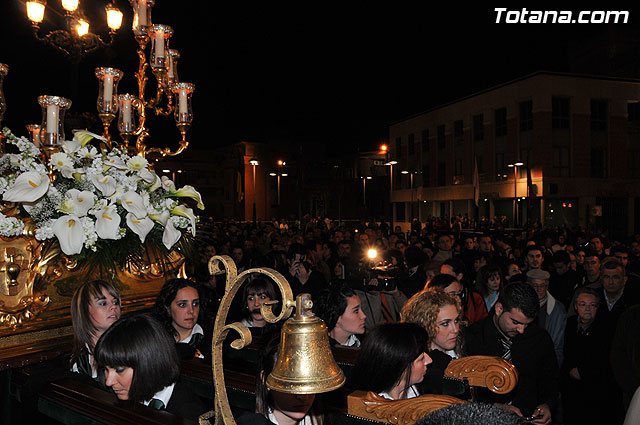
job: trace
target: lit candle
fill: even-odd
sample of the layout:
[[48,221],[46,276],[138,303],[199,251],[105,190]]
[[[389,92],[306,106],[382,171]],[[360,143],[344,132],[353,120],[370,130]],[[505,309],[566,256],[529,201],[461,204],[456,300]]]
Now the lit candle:
[[105,110],[111,110],[111,104],[113,100],[113,76],[107,73],[104,77],[104,94]]
[[146,0],[138,0],[138,22],[139,26],[146,26],[147,24],[147,5]]
[[129,100],[124,100],[123,102],[122,100],[121,111],[123,119],[123,123],[128,127],[128,126],[132,125],[131,106],[131,101]]
[[160,30],[156,32],[156,36],[155,53],[156,59],[163,58],[164,58],[164,32]]
[[179,94],[179,113],[182,120],[182,116],[187,114],[188,112],[187,91],[185,88],[181,88]]
[[46,133],[58,134],[58,121],[59,109],[58,105],[53,104],[49,104],[47,107],[47,118]]

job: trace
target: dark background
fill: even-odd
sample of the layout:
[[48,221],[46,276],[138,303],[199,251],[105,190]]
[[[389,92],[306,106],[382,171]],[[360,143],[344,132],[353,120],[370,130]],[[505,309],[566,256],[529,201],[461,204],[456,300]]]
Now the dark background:
[[[639,15],[630,10],[630,23],[613,25],[496,24],[495,5],[469,7],[455,1],[426,7],[378,6],[363,2],[351,7],[337,2],[217,5],[222,2],[186,0],[157,0],[152,22],[170,25],[176,31],[169,44],[180,52],[179,79],[195,83],[194,108],[195,119],[189,137],[193,147],[214,148],[240,141],[311,143],[325,144],[329,149],[374,150],[386,137],[389,123],[539,70],[611,75],[636,78],[640,71]],[[62,54],[35,40],[21,0],[0,1],[0,61],[11,67],[3,85],[8,106],[3,123],[21,135],[25,124],[41,122],[38,94],[61,95],[73,99],[72,113],[90,112],[97,118],[95,103],[98,84],[93,72],[96,66],[113,66],[126,72],[118,93],[138,93],[133,73],[137,68],[136,44],[131,31],[132,11],[127,0],[114,1],[126,16],[112,46],[85,56],[76,67]],[[151,124],[153,144],[163,146],[177,139],[176,127],[165,119]],[[93,25],[92,31],[106,35],[103,25],[105,1],[80,0]],[[50,0],[41,35],[60,20],[50,9],[62,10],[58,0]],[[626,6],[606,4],[586,9],[628,10]],[[546,7],[551,10],[562,9],[558,5]],[[147,85],[156,85],[153,76]],[[92,130],[101,131],[97,122]]]

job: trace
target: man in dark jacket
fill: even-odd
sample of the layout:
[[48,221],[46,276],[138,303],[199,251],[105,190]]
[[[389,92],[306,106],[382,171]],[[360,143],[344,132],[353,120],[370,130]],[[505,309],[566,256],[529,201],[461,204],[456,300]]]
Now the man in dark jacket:
[[551,411],[558,399],[558,382],[559,372],[553,343],[548,333],[534,323],[539,309],[538,298],[533,288],[526,283],[516,282],[505,287],[494,307],[493,314],[467,328],[465,336],[468,355],[489,355],[501,357],[513,363],[518,370],[519,378],[518,383],[513,392],[499,397],[492,396],[492,401],[502,403],[502,407],[519,415],[534,416],[533,424],[544,425],[551,423]]

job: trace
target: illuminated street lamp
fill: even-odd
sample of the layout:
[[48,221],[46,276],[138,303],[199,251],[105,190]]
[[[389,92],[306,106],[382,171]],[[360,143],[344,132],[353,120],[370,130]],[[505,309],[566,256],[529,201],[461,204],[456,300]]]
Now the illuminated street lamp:
[[517,198],[517,173],[518,167],[522,166],[525,164],[522,162],[518,161],[518,162],[507,164],[507,168],[508,167],[514,168],[514,200],[513,209],[514,223],[514,227],[517,226],[518,219]]
[[249,164],[252,165],[253,171],[253,219],[254,225],[256,222],[256,166],[260,165],[259,164],[259,162],[256,158],[252,158],[249,160]]
[[367,180],[371,180],[373,178],[370,176],[366,176],[368,177],[361,177],[361,178],[363,182],[363,205],[367,206],[366,205],[366,182]]

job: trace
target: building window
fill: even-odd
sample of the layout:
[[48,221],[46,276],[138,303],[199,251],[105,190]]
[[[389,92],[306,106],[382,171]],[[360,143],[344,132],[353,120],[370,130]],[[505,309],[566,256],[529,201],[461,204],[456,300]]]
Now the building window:
[[570,154],[569,147],[565,146],[554,146],[552,154],[553,156],[552,161],[553,173],[554,177],[570,177]]
[[446,184],[446,163],[444,162],[439,162],[438,165],[438,186],[445,186]]
[[628,103],[628,122],[629,124],[633,124],[637,126],[640,126],[640,102],[635,102],[631,103]]
[[445,124],[438,126],[437,131],[437,143],[438,149],[443,149],[446,147]]
[[495,137],[503,137],[507,135],[507,111],[506,107],[495,109]]
[[570,103],[568,98],[554,97],[552,99],[552,129],[568,129],[570,126]]
[[533,107],[532,109],[533,104],[532,100],[528,100],[519,103],[519,125],[520,131],[529,131],[533,129]]
[[463,131],[463,121],[461,120],[456,120],[454,123],[454,145],[456,146],[460,146],[464,144]]
[[430,186],[430,170],[429,165],[423,165],[422,170],[422,178],[423,186],[426,187]]
[[473,116],[473,140],[476,141],[480,141],[484,140],[484,123],[483,114],[480,114]]
[[607,131],[607,121],[608,105],[606,100],[599,100],[591,99],[591,131]]
[[421,139],[422,138],[421,142],[422,146],[422,151],[424,152],[428,152],[430,148],[429,143],[429,131],[430,130],[426,129],[422,131]]
[[596,178],[606,178],[608,173],[607,172],[607,153],[605,147],[591,147],[591,177]]
[[463,174],[463,163],[462,159],[455,159],[454,162],[454,175],[459,176]]
[[414,134],[412,133],[408,135],[408,154],[410,155],[414,155],[415,153],[415,145]]
[[396,137],[396,156],[399,157],[402,155],[402,144],[401,137]]

